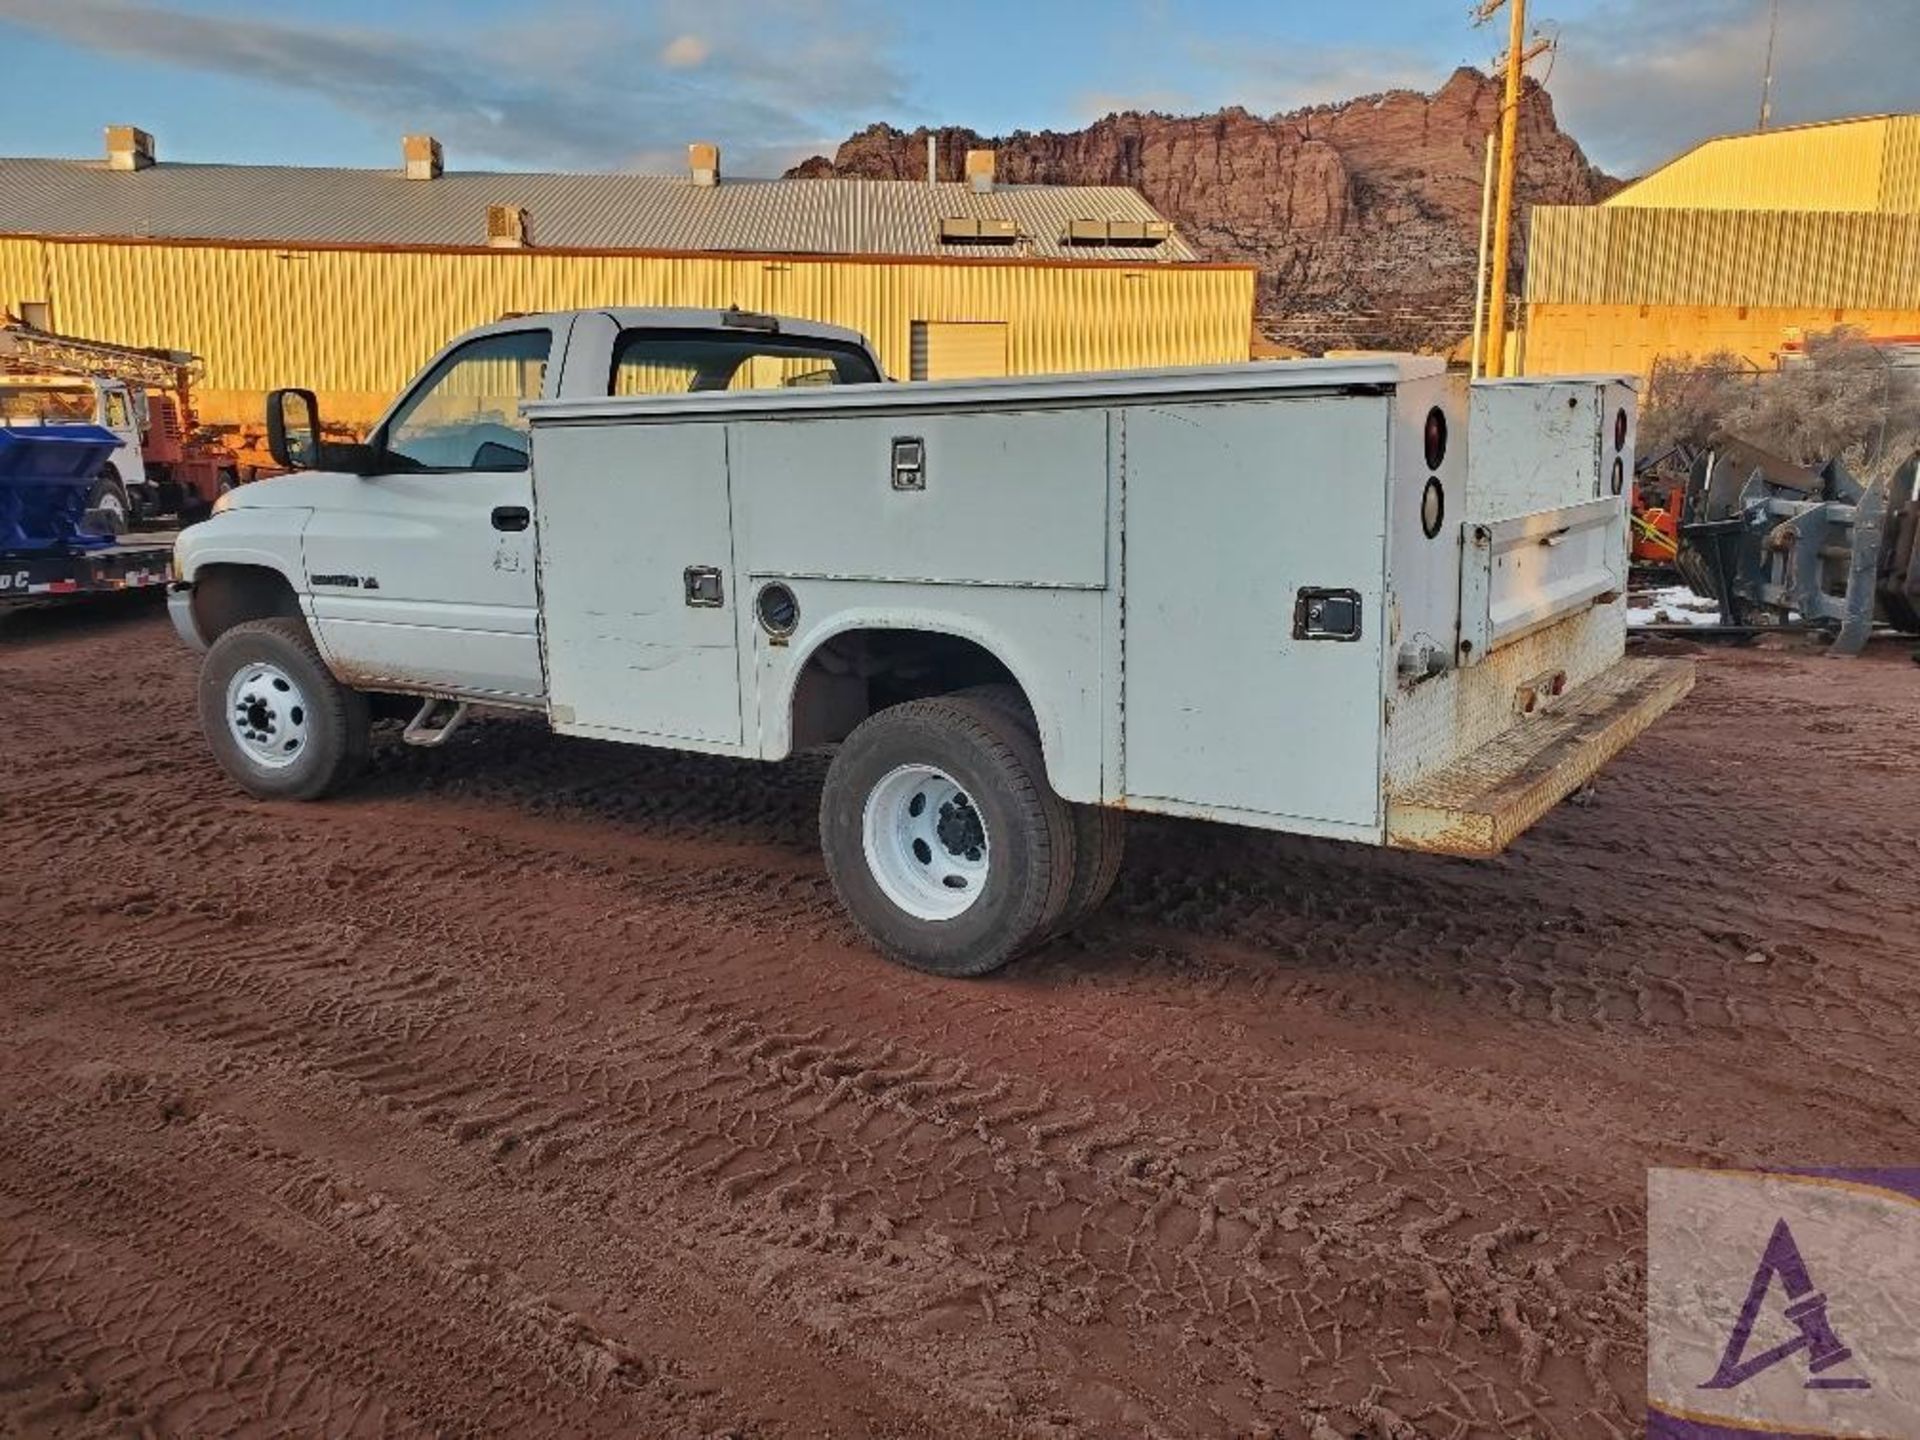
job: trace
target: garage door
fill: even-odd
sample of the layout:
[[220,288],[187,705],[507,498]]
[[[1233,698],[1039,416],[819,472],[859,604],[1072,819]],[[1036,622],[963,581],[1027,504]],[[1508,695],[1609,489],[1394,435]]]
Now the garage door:
[[1001,377],[1008,374],[1008,327],[1006,322],[948,322],[914,321],[912,327],[911,379],[918,380],[939,380],[982,377]]

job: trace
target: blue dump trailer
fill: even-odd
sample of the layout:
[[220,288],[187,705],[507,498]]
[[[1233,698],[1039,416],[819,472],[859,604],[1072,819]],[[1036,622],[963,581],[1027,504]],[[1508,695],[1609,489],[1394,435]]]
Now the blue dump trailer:
[[89,425],[0,428],[0,606],[151,587],[164,587],[169,580],[173,533],[113,537],[87,533],[83,523],[93,481],[120,441],[112,431]]

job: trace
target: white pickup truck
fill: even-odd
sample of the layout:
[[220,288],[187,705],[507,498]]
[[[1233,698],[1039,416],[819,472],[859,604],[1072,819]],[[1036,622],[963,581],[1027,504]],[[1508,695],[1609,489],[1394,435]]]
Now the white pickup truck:
[[1689,689],[1686,663],[1623,658],[1633,388],[1608,377],[1459,384],[1433,358],[1389,357],[893,385],[861,336],[829,326],[740,312],[607,309],[512,318],[467,334],[437,357],[360,445],[326,444],[310,392],[276,391],[268,414],[277,459],[301,472],[235,490],[178,540],[172,610],[183,637],[205,650],[199,708],[213,752],[257,796],[314,798],[343,785],[368,753],[370,717],[404,703],[413,743],[444,741],[473,703],[538,711],[558,733],[764,760],[834,746],[820,805],[827,868],[853,920],[891,957],[943,974],[980,974],[1087,916],[1114,882],[1128,809],[1460,855],[1494,855]]

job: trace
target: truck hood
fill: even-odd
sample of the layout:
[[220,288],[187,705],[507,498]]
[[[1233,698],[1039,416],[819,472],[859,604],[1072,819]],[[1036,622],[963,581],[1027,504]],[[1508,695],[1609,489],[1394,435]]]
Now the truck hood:
[[357,475],[320,471],[299,471],[252,482],[236,488],[221,498],[214,511],[219,514],[242,510],[302,508],[306,509],[329,508],[349,501],[364,481]]

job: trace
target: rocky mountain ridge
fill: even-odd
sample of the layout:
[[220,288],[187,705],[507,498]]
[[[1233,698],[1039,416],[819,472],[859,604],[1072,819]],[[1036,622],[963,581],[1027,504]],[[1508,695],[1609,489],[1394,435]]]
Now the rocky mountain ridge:
[[[969,148],[995,148],[1000,180],[1011,183],[1114,184],[1136,187],[1207,259],[1257,265],[1257,324],[1269,341],[1313,352],[1346,345],[1446,349],[1470,332],[1485,147],[1501,108],[1500,82],[1464,66],[1432,93],[1398,90],[1264,118],[1235,107],[1199,117],[1137,112],[1114,113],[1078,131],[1023,132],[990,138],[957,126],[936,130],[939,179],[960,179]],[[1532,204],[1595,204],[1618,188],[1559,127],[1548,92],[1530,81],[1521,100],[1516,195],[1521,219]],[[874,125],[787,173],[804,177],[926,178],[926,131]],[[1515,290],[1524,264],[1524,223],[1516,225]]]

